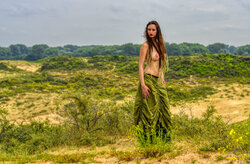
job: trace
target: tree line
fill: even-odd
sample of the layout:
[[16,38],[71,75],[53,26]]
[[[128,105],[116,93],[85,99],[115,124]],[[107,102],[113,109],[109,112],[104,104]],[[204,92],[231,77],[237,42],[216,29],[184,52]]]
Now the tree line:
[[[140,49],[140,44],[127,43],[122,45],[94,45],[82,46],[72,45],[68,44],[63,46],[51,47],[45,44],[37,44],[30,47],[25,46],[27,45],[21,44],[13,44],[8,47],[0,47],[0,60],[24,60],[33,61],[47,57],[63,56],[86,57],[92,57],[98,55],[113,55],[134,56],[138,56]],[[188,43],[186,42],[178,44],[176,43],[170,43],[166,42],[165,45],[169,56],[191,56],[197,54],[214,54],[219,53],[232,54],[244,56],[250,56],[250,44],[237,47],[229,45],[222,43],[214,43],[207,46],[197,43]]]

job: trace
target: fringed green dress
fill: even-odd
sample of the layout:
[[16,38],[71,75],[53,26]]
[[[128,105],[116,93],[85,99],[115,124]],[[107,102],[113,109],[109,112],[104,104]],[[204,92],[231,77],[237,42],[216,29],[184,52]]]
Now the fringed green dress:
[[139,81],[138,87],[137,94],[136,94],[134,110],[134,115],[135,125],[139,128],[141,129],[145,136],[148,131],[152,132],[152,130],[157,133],[161,130],[166,137],[170,140],[171,124],[171,116],[167,91],[162,81],[158,78],[148,74],[144,74],[144,78],[145,84],[151,91],[150,93],[149,91],[149,98],[145,99],[142,94],[141,84]]

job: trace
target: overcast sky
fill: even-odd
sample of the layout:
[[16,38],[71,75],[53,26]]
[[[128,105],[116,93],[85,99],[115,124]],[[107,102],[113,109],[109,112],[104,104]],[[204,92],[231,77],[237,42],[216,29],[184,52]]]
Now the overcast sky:
[[7,46],[20,43],[29,46],[36,44],[47,44],[50,46],[62,46],[67,44],[82,45],[119,45],[127,43],[140,43],[144,42],[143,34],[145,26],[150,20],[157,20],[160,25],[166,42],[175,43],[189,42],[192,43],[200,43],[206,45],[217,42],[221,42],[227,44],[237,46],[250,44],[250,0],[0,0],[0,46]]

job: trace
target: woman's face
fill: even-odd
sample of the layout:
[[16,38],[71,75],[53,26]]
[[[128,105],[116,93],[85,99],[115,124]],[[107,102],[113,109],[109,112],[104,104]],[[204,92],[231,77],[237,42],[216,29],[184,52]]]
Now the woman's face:
[[150,38],[152,38],[156,37],[157,31],[156,26],[154,24],[150,24],[149,26],[148,24],[147,31],[147,32]]

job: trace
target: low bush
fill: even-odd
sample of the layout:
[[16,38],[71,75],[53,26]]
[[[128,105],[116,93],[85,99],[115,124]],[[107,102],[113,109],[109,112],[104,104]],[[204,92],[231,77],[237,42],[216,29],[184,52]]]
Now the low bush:
[[29,124],[17,124],[11,123],[6,119],[6,115],[7,113],[3,110],[1,110],[0,115],[0,127],[1,125],[0,134],[0,148],[2,152],[4,152],[16,155],[21,154],[23,155],[27,154],[31,154],[38,153],[50,148],[50,147],[60,145],[64,143],[63,136],[63,128],[59,126],[54,126],[47,123],[49,122],[37,122],[33,121]]
[[9,70],[9,69],[6,64],[0,62],[0,70]]
[[171,57],[169,58],[170,66],[170,70],[168,73],[169,78],[176,78],[176,79],[190,76],[191,75],[195,75],[201,77],[215,76],[220,77],[240,77],[238,76],[250,77],[249,70],[249,57],[240,56],[229,54],[215,54],[211,55],[207,54],[201,54],[203,55],[193,56],[185,56]]
[[171,101],[170,102],[171,105],[175,105],[178,103],[195,100],[197,99],[201,99],[205,98],[209,95],[215,94],[217,91],[217,89],[216,89],[211,86],[206,85],[194,86],[183,85],[172,83],[171,84],[167,83],[167,88],[168,96]]
[[44,60],[43,61],[42,67],[41,67],[40,71],[47,70],[55,70],[53,69],[60,70],[67,70],[80,69],[85,68],[87,67],[87,63],[86,63],[82,60],[80,58],[67,56],[56,56],[58,57],[54,57],[48,58]]

